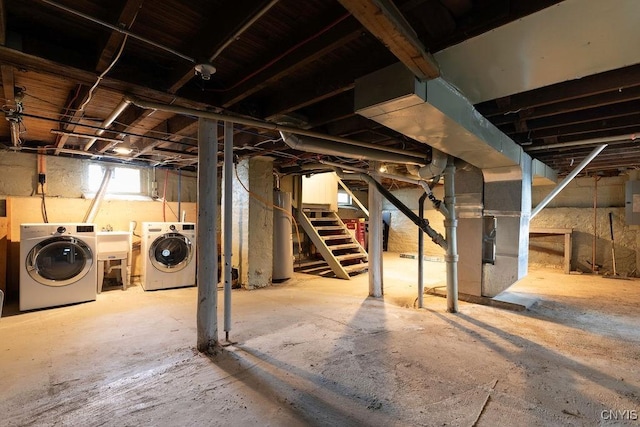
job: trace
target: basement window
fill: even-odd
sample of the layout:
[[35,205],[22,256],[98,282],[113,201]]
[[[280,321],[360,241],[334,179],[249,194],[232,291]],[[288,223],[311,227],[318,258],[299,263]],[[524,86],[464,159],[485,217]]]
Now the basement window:
[[352,204],[352,199],[351,197],[346,191],[342,190],[338,190],[337,201],[338,205],[341,206],[351,206]]
[[[117,199],[142,199],[147,200],[148,196],[142,191],[142,176],[141,169],[128,167],[114,166],[108,166],[112,168],[112,173],[107,186],[105,197]],[[87,191],[84,196],[87,198],[94,198],[100,187],[107,167],[100,164],[89,164],[87,172]]]

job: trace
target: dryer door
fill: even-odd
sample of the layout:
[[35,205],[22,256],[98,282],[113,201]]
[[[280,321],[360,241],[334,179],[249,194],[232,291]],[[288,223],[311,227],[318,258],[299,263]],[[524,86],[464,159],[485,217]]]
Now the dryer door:
[[193,254],[192,242],[184,235],[177,233],[166,233],[154,240],[150,247],[149,252],[150,261],[154,267],[161,271],[170,273],[179,271],[186,267],[191,261]]
[[65,286],[76,282],[84,277],[89,271],[93,264],[93,255],[89,246],[81,240],[68,236],[60,236],[44,240],[32,248],[25,261],[28,274],[35,280],[44,285],[56,287]]

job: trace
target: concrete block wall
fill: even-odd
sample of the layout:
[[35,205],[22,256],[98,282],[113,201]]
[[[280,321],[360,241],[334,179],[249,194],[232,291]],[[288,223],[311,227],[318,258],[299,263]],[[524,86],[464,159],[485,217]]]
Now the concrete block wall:
[[[602,271],[612,271],[612,258],[608,214],[613,212],[617,269],[619,273],[631,273],[640,268],[640,226],[625,225],[624,206],[624,190],[628,176],[599,178],[597,186],[596,236],[596,264],[602,265]],[[532,220],[531,228],[573,228],[573,253],[571,262],[572,268],[584,271],[590,271],[590,266],[587,261],[591,262],[594,232],[594,213],[593,204],[596,191],[594,177],[575,178],[555,199]],[[383,209],[392,211],[392,216],[388,251],[417,253],[417,227],[399,212],[389,202],[384,201]],[[563,264],[564,246],[563,236],[531,237],[529,247],[529,264],[562,269]],[[395,195],[417,213],[417,201],[422,191],[414,187],[392,191]],[[425,216],[436,230],[445,233],[441,215],[433,209],[430,203],[425,203]],[[532,188],[532,204],[534,208],[555,186],[537,186]],[[443,256],[443,250],[426,238],[425,245],[425,255]],[[443,198],[442,186],[437,186],[435,193],[438,198]]]
[[[167,201],[176,201],[180,198],[181,202],[196,202],[197,196],[197,177],[195,172],[184,171],[179,178],[178,171],[147,167],[135,165],[99,162],[87,159],[82,159],[54,156],[45,156],[46,170],[46,195],[50,197],[82,198],[89,186],[88,182],[87,165],[95,163],[114,166],[139,168],[141,171],[143,191],[151,195],[152,181],[156,181],[160,198],[165,192]],[[8,152],[0,156],[0,198],[4,199],[8,196],[30,196],[39,194],[38,183],[37,154],[14,152]],[[177,193],[180,186],[180,195]],[[166,192],[164,190],[166,180]]]
[[[411,253],[417,253],[418,243],[418,227],[384,198],[383,201],[383,211],[391,211],[391,221],[389,234],[388,247],[388,252]],[[396,190],[392,192],[398,199],[418,215],[418,200],[423,193],[422,189],[412,187]],[[444,219],[441,213],[435,210],[429,200],[425,200],[424,217],[429,220],[430,226],[439,232],[443,235],[445,234]],[[432,242],[428,236],[425,236],[424,254],[427,256],[444,257],[444,250],[439,246]],[[434,190],[434,194],[439,200],[443,200],[444,196],[443,186],[439,185]]]

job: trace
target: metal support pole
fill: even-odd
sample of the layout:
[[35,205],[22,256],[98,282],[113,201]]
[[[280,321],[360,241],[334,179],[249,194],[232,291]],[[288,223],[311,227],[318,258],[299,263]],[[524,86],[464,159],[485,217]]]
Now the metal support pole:
[[198,266],[197,277],[198,291],[197,314],[197,351],[208,353],[215,353],[218,346],[217,301],[217,282],[218,261],[216,228],[217,220],[217,190],[218,186],[217,177],[217,157],[218,135],[217,121],[200,118],[198,122],[198,161],[200,166],[198,170],[198,218],[197,239],[198,243],[197,260]]
[[233,123],[229,122],[224,122],[224,222],[224,245],[223,249],[224,255],[224,323],[225,339],[229,342],[229,333],[231,329],[231,300],[232,278],[232,207],[233,199],[232,195],[233,165]]
[[[369,229],[368,240],[369,268],[369,296],[375,297],[379,298],[383,296],[383,264],[382,260],[383,234],[382,203],[382,196],[375,184],[369,182],[368,196],[369,214],[368,231]],[[372,162],[373,170],[377,170],[376,162]]]
[[[424,231],[420,228],[418,228],[418,308],[423,308],[424,306],[423,302],[424,288],[424,243]],[[419,199],[419,216],[422,221],[424,218],[424,203],[427,197],[426,191]]]
[[447,311],[454,313],[458,312],[458,285],[457,264],[458,260],[457,245],[457,222],[455,208],[455,172],[454,157],[449,156],[445,170],[445,180],[444,184],[445,196],[444,200],[449,216],[444,220],[446,232],[447,250],[445,255],[447,275]]
[[545,197],[531,212],[530,221],[549,203],[580,173],[602,150],[607,147],[607,144],[602,144],[595,148],[583,161],[552,190],[550,194]]

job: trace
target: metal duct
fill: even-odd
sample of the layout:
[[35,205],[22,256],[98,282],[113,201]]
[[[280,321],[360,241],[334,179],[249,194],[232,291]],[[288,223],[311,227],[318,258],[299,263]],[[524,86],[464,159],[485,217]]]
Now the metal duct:
[[290,133],[280,131],[283,140],[290,148],[302,151],[328,155],[343,156],[361,160],[369,160],[407,164],[424,165],[426,161],[421,163],[415,156],[387,152],[367,147],[356,146],[337,142],[318,139],[310,137],[301,138]]
[[402,63],[398,63],[356,80],[355,91],[355,108],[357,113],[409,137],[422,142],[447,154],[461,159],[481,169],[514,166],[520,165],[523,149],[476,111],[473,105],[451,85],[441,78],[424,81],[418,80]]

